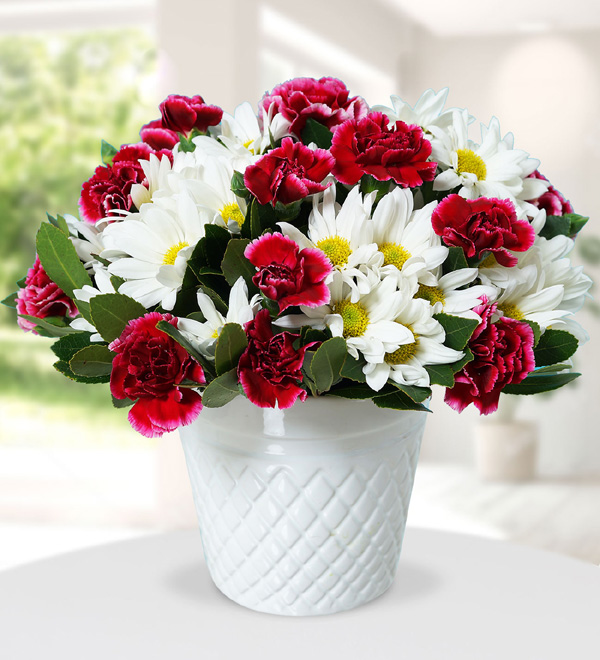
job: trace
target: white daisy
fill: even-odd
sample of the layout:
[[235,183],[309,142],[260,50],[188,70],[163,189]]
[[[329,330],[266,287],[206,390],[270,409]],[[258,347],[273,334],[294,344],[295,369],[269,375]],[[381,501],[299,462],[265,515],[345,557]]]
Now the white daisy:
[[492,118],[489,127],[481,126],[482,141],[479,145],[468,139],[468,113],[464,111],[454,111],[452,124],[445,131],[432,126],[432,131],[435,137],[432,141],[432,157],[444,171],[435,178],[433,188],[437,191],[443,191],[459,188],[458,193],[469,200],[481,197],[510,198],[513,202],[523,191],[524,172],[530,168],[532,163],[525,151],[512,149],[512,135],[507,140],[502,138],[498,119]]
[[494,285],[481,285],[465,286],[473,282],[478,275],[478,268],[464,268],[452,272],[435,279],[433,284],[424,284],[420,281],[418,290],[414,297],[424,299],[430,303],[433,314],[445,313],[466,318],[479,319],[477,314],[471,310],[480,305],[482,296],[486,296],[489,302],[494,302],[500,290]]
[[95,265],[99,262],[94,258],[101,253],[104,248],[103,240],[100,223],[92,224],[81,221],[73,215],[66,214],[64,215],[70,234],[70,239],[74,246],[78,256],[88,271],[93,271]]
[[217,310],[212,299],[203,292],[199,291],[197,297],[199,308],[206,320],[202,322],[187,318],[180,318],[177,326],[199,351],[207,357],[214,358],[214,345],[225,323],[236,323],[242,326],[253,319],[258,308],[260,296],[256,295],[249,301],[248,296],[248,290],[245,281],[240,277],[233,286],[230,292],[228,310],[225,317]]
[[173,167],[168,157],[164,155],[159,159],[155,154],[151,154],[148,160],[140,160],[139,162],[143,170],[146,177],[146,185],[140,184],[134,184],[131,188],[130,194],[133,202],[137,209],[141,208],[142,204],[153,202],[153,196],[159,191],[169,190],[169,177],[173,171]]
[[[105,267],[96,261],[93,268],[93,275],[95,286],[85,285],[80,289],[75,289],[73,293],[76,301],[88,302],[97,295],[115,293],[115,289],[112,283],[110,274]],[[97,331],[96,327],[84,318],[80,316],[71,322],[70,326],[77,330],[93,333],[90,339],[93,343],[103,341],[102,337]]]
[[395,188],[393,191],[383,196],[374,212],[372,221],[373,229],[373,240],[377,245],[381,258],[380,262],[382,277],[399,272],[406,276],[416,275],[424,282],[433,285],[436,281],[431,271],[442,263],[448,255],[448,248],[441,245],[441,240],[432,229],[431,216],[437,203],[433,202],[418,210],[413,210],[413,195],[409,189]]
[[402,385],[413,385],[427,388],[430,384],[429,375],[425,368],[426,365],[447,364],[455,362],[463,357],[463,353],[444,346],[445,332],[440,323],[433,318],[433,308],[424,300],[405,298],[396,298],[397,307],[394,313],[396,323],[408,329],[412,335],[410,341],[403,343],[397,350],[385,354],[383,361],[375,364],[369,362],[364,368],[367,382],[372,389],[379,391],[389,380]]
[[166,310],[173,309],[177,294],[181,287],[187,263],[197,242],[204,236],[204,228],[211,218],[199,210],[188,194],[182,192],[176,201],[176,208],[170,211],[155,204],[144,204],[138,213],[130,214],[123,221],[106,226],[103,235],[106,249],[99,255],[111,261],[108,272],[127,280],[119,288],[120,293],[130,296],[148,308],[160,304]]
[[335,272],[330,286],[331,296],[331,303],[314,309],[302,307],[302,311],[314,327],[329,327],[333,336],[345,337],[349,354],[356,358],[361,354],[370,363],[383,362],[386,353],[392,353],[405,343],[412,341],[412,334],[408,328],[394,322],[393,316],[398,304],[397,299],[411,297],[413,292],[407,288],[411,285],[407,279],[402,282],[403,288],[398,291],[394,278],[387,278],[378,282],[371,291],[354,303],[351,299],[351,288],[343,279],[342,273]]
[[370,291],[370,285],[365,279],[365,273],[358,267],[381,265],[382,259],[373,240],[373,224],[369,221],[375,193],[368,194],[363,197],[358,187],[352,188],[341,206],[336,201],[336,186],[333,184],[325,190],[321,202],[318,195],[313,198],[313,207],[308,220],[308,237],[291,224],[283,222],[278,223],[283,234],[289,236],[302,248],[316,248],[325,253],[336,271],[342,272],[344,280],[352,289],[353,303],[357,300],[359,295]]
[[414,124],[418,125],[430,134],[432,125],[445,130],[452,122],[453,109],[443,109],[450,89],[445,88],[436,93],[430,89],[425,91],[413,107],[396,95],[391,95],[392,108],[376,104],[371,111],[381,112],[387,115],[392,122],[402,121],[410,125]]

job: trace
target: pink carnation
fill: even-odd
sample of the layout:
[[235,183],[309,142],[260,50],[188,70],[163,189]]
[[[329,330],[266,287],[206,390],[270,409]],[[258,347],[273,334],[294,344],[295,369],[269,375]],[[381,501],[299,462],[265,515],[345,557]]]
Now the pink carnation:
[[446,245],[462,248],[466,257],[480,259],[488,252],[492,253],[499,264],[508,267],[516,265],[518,260],[507,251],[526,252],[533,244],[536,235],[533,228],[526,220],[518,220],[514,205],[508,200],[481,198],[473,200],[467,200],[456,194],[451,194],[436,206],[432,215],[432,225],[435,233],[441,237]]
[[390,128],[388,116],[378,112],[372,112],[360,120],[350,120],[338,127],[333,137],[331,152],[335,159],[334,176],[344,184],[355,185],[365,173],[380,181],[387,181],[391,179],[403,187],[414,187],[422,185],[424,181],[432,181],[435,175],[437,163],[427,161],[432,151],[431,143],[425,138],[422,129],[418,126],[398,121]]
[[247,188],[257,199],[260,204],[276,203],[289,204],[316,193],[321,192],[327,188],[321,182],[331,171],[334,160],[328,151],[321,149],[312,150],[299,142],[294,143],[292,138],[283,138],[281,146],[268,152],[255,163],[247,167],[244,174],[244,181]]
[[496,312],[497,304],[488,305],[484,296],[484,303],[473,310],[481,317],[481,322],[474,332],[468,345],[475,358],[455,377],[455,386],[447,389],[445,395],[445,402],[459,412],[472,403],[483,414],[489,414],[497,410],[500,393],[508,385],[521,383],[535,367],[533,348],[534,340],[533,330],[527,323],[504,317],[492,323],[492,317]]
[[117,399],[130,399],[135,401],[128,418],[133,428],[146,437],[156,437],[193,422],[203,408],[200,394],[189,388],[179,386],[185,380],[201,384],[206,382],[202,368],[176,341],[156,327],[158,321],[165,320],[177,328],[177,318],[167,313],[151,312],[128,323],[121,335],[110,344],[109,349],[117,354],[113,360],[110,382],[111,393]]
[[329,77],[323,77],[318,80],[311,78],[296,78],[277,86],[261,100],[260,107],[268,113],[273,105],[275,114],[282,114],[284,118],[291,122],[290,132],[299,137],[309,117],[332,129],[349,119],[360,119],[368,113],[368,106],[362,98],[357,96],[349,97],[349,91],[343,82],[337,79]]
[[280,313],[291,306],[304,305],[312,308],[329,303],[330,293],[325,280],[332,270],[331,263],[320,250],[308,248],[302,249],[290,238],[278,233],[264,235],[249,244],[245,251],[245,256],[258,270],[252,281],[267,298],[278,302]]
[[[533,200],[529,200],[530,203],[539,208],[545,210],[548,216],[560,216],[574,212],[572,205],[554,186],[550,185],[547,191],[538,198]],[[537,170],[530,175],[530,177],[547,181],[549,180]]]
[[255,318],[246,324],[245,329],[248,339],[248,346],[240,359],[238,369],[239,379],[245,394],[252,403],[263,408],[273,408],[277,405],[281,409],[290,408],[298,398],[305,401],[307,393],[300,385],[304,377],[301,371],[305,352],[312,344],[296,349],[292,346],[299,336],[288,332],[273,334],[269,312],[264,309],[259,311]]
[[[65,294],[49,277],[42,266],[37,254],[34,264],[28,271],[25,281],[25,286],[19,290],[17,300],[17,314],[30,316],[40,319],[51,317],[68,317],[73,318],[79,314],[74,301]],[[24,331],[32,331],[38,334],[34,329],[37,325],[33,322],[18,316],[17,323]]]

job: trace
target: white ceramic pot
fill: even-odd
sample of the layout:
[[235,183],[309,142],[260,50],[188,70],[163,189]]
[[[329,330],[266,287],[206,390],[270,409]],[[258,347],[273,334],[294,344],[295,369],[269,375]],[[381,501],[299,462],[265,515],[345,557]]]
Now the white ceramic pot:
[[320,615],[350,609],[378,597],[391,586],[397,568],[424,425],[427,413],[378,409],[371,401],[353,401],[330,397],[311,398],[284,411],[257,408],[241,396],[221,409],[204,409],[194,424],[180,429],[197,511],[207,566],[216,586],[232,600],[253,610],[284,615]]

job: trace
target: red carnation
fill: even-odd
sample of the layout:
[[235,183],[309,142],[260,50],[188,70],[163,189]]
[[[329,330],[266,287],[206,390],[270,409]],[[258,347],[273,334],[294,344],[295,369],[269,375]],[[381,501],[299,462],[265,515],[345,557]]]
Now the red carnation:
[[455,386],[446,390],[445,400],[451,407],[460,412],[472,402],[482,414],[488,414],[497,410],[500,393],[505,386],[520,383],[535,367],[533,348],[534,339],[533,330],[527,323],[504,317],[493,323],[491,319],[497,308],[496,304],[488,305],[484,297],[484,303],[474,310],[482,319],[471,338],[468,345],[475,358],[455,377]]
[[[530,203],[539,208],[545,210],[548,216],[562,216],[566,214],[575,212],[572,205],[554,186],[550,185],[547,190],[538,198],[533,200],[529,200]],[[537,170],[531,174],[529,178],[534,178],[548,181],[548,179]]]
[[244,255],[259,271],[253,277],[253,282],[267,298],[278,301],[280,313],[291,306],[303,305],[314,307],[329,303],[330,293],[324,279],[332,272],[332,265],[321,250],[308,248],[300,250],[298,244],[290,238],[278,233],[266,234],[255,240],[246,248]]
[[201,396],[191,388],[179,386],[185,380],[204,384],[205,378],[201,366],[176,341],[156,327],[158,321],[165,320],[176,328],[178,320],[170,314],[151,312],[128,323],[121,335],[110,344],[109,349],[117,354],[113,360],[110,382],[111,393],[115,398],[137,400],[129,412],[128,418],[133,428],[146,437],[156,437],[193,422],[202,409]]
[[176,132],[163,127],[162,119],[156,119],[143,126],[140,132],[141,140],[153,149],[158,150],[172,150],[175,145],[179,143],[179,137]]
[[267,153],[255,163],[246,168],[244,176],[245,185],[261,204],[276,203],[289,204],[324,190],[328,186],[324,186],[320,183],[331,171],[334,161],[332,156],[328,151],[321,149],[312,150],[299,142],[294,143],[290,137],[283,139],[281,146]]
[[436,234],[442,237],[446,245],[461,247],[467,257],[483,258],[486,252],[491,252],[499,264],[509,267],[516,265],[518,261],[508,250],[520,252],[527,251],[533,244],[536,235],[533,227],[526,221],[517,219],[515,208],[510,200],[481,198],[474,200],[467,200],[456,194],[452,194],[439,203],[432,214],[432,225]]
[[369,110],[365,101],[360,97],[356,96],[349,98],[349,91],[343,82],[335,78],[323,77],[318,80],[311,78],[297,78],[276,86],[270,93],[265,95],[261,101],[259,107],[267,112],[274,104],[276,113],[282,114],[284,118],[291,122],[290,131],[299,137],[309,117],[332,129],[348,119],[358,120],[365,116]]
[[125,145],[116,153],[110,166],[101,166],[97,167],[93,176],[83,184],[79,205],[81,216],[86,222],[95,223],[101,219],[111,215],[111,211],[118,210],[131,211],[135,209],[130,193],[132,185],[145,182],[145,175],[139,160],[149,160],[150,155],[154,153],[160,158],[164,152],[156,152],[144,143]]
[[[68,317],[73,318],[79,314],[74,301],[65,294],[49,277],[42,266],[37,254],[34,264],[28,271],[25,281],[25,286],[18,291],[16,304],[18,315],[26,315],[41,319],[49,317]],[[34,329],[37,325],[33,322],[18,316],[17,323],[25,331],[32,331],[38,334]]]
[[400,120],[388,128],[389,118],[381,112],[373,112],[359,120],[350,120],[338,127],[333,137],[331,152],[335,159],[333,173],[340,182],[350,185],[356,184],[365,173],[380,181],[394,180],[397,184],[406,187],[420,186],[425,181],[433,181],[437,166],[436,162],[427,162],[432,150],[430,142],[424,138],[422,129],[416,125],[408,125]]
[[248,346],[240,359],[238,369],[239,380],[248,399],[257,406],[264,408],[273,408],[277,405],[281,409],[290,408],[298,398],[304,401],[308,393],[298,385],[304,379],[301,370],[305,352],[312,344],[296,349],[292,345],[299,335],[283,332],[274,335],[269,312],[264,309],[259,311],[255,318],[246,324],[245,329],[248,339]]
[[201,96],[197,95],[190,97],[178,95],[170,95],[158,106],[161,112],[163,128],[186,135],[195,129],[202,133],[206,132],[209,126],[218,125],[222,119],[223,111],[220,107],[206,104]]

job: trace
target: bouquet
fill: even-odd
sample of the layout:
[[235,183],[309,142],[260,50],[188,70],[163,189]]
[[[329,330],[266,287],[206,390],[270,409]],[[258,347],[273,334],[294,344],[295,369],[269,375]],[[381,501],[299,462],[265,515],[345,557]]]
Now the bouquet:
[[160,117],[141,127],[140,142],[117,148],[102,142],[102,163],[83,185],[79,202],[80,216],[48,216],[37,234],[35,263],[5,303],[16,308],[21,329],[55,339],[56,369],[68,378],[90,384],[109,383],[114,406],[128,407],[131,426],[149,438],[191,423],[206,407],[219,407],[242,395],[259,407],[285,409],[310,396],[368,399],[381,408],[425,410],[434,384],[445,388],[445,401],[459,412],[472,403],[485,415],[497,409],[500,394],[533,394],[555,389],[577,378],[570,359],[587,335],[572,317],[582,304],[592,281],[567,258],[586,220],[538,170],[539,162],[515,146],[512,134],[502,135],[497,118],[482,126],[480,143],[467,137],[473,119],[466,110],[444,108],[448,90],[425,92],[413,108],[394,95],[389,106],[370,107],[336,78],[299,78],[283,83],[262,97],[257,112],[246,102],[229,115],[200,97],[170,96],[160,105]]

